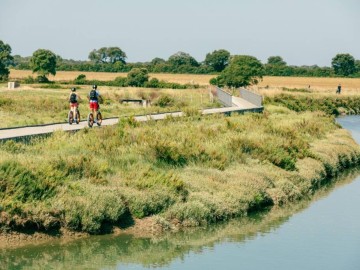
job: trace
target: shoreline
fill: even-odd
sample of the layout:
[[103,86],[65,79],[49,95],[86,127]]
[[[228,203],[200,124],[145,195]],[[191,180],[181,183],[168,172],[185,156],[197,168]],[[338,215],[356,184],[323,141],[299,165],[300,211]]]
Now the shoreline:
[[47,232],[41,231],[30,231],[32,232],[20,231],[0,232],[0,249],[11,249],[31,245],[40,245],[48,243],[55,240],[65,243],[81,239],[89,238],[93,236],[104,235],[111,235],[115,236],[122,235],[131,235],[135,237],[150,237],[158,235],[164,231],[156,222],[154,217],[147,217],[147,218],[135,220],[133,225],[126,228],[122,228],[118,226],[112,226],[110,233],[106,233],[94,235],[84,232],[79,232],[73,231],[63,228],[57,231],[51,231]]
[[[62,227],[57,231],[33,231],[29,232],[23,231],[18,231],[0,232],[0,248],[10,249],[19,248],[26,246],[35,246],[49,243],[52,241],[58,241],[62,244],[78,240],[79,239],[85,239],[93,236],[106,235],[110,236],[129,235],[140,238],[157,236],[167,232],[175,233],[183,229],[199,229],[203,226],[188,227],[177,220],[173,220],[167,224],[167,228],[164,228],[162,224],[159,223],[158,216],[151,216],[140,219],[134,219],[133,224],[125,227],[116,225],[113,225],[104,232],[100,232],[99,234],[92,234],[85,232],[72,231]],[[332,172],[336,174],[331,178],[325,175],[321,178],[315,177],[314,182],[322,183],[313,187],[314,193],[297,201],[299,203],[313,198],[317,191],[327,186],[329,182],[335,181],[336,184],[338,176],[349,171],[355,170],[356,165],[360,162],[354,162],[344,169]],[[225,220],[221,220],[208,225],[213,225],[218,223],[227,222],[242,217],[238,216]],[[264,211],[267,206],[263,208],[258,208],[250,212],[253,214]],[[338,168],[341,168],[341,160],[337,164],[333,164]],[[282,206],[287,208],[287,203]],[[270,208],[276,207],[273,204]]]

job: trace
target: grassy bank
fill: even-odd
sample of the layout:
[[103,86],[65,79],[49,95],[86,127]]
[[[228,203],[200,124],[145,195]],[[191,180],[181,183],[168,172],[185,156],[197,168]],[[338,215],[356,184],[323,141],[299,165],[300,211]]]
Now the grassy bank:
[[[299,112],[312,111],[320,111],[324,112],[329,115],[333,115],[337,116],[341,114],[360,114],[360,96],[356,96],[342,95],[343,96],[335,95],[328,95],[326,96],[309,94],[300,90],[304,89],[291,89],[292,94],[283,93],[273,96],[266,96],[264,101],[266,105],[267,104],[278,105],[283,106],[293,111]],[[287,88],[285,91],[289,91]]]
[[305,112],[297,113],[280,106],[268,105],[265,113],[230,117],[216,116],[201,118],[196,116],[180,119],[169,119],[162,122],[136,123],[130,120],[123,121],[117,126],[91,130],[86,129],[74,134],[59,132],[46,139],[35,139],[29,145],[10,141],[2,145],[0,152],[0,206],[2,231],[29,228],[47,231],[63,227],[73,230],[95,233],[103,232],[113,225],[129,222],[133,219],[153,216],[165,229],[180,226],[196,226],[246,215],[252,211],[272,205],[281,205],[311,196],[316,189],[345,168],[359,164],[360,149],[348,133],[336,125],[333,117],[321,112]]
[[[4,269],[33,267],[31,268],[48,269],[88,269],[100,264],[108,268],[118,265],[119,261],[134,264],[140,264],[146,267],[161,266],[168,265],[176,259],[180,259],[191,252],[199,253],[207,249],[211,249],[224,242],[242,243],[257,236],[266,234],[279,228],[295,214],[303,211],[316,200],[322,199],[326,196],[336,187],[350,183],[357,174],[343,175],[334,185],[329,185],[319,190],[311,200],[303,200],[299,203],[289,204],[284,207],[273,207],[269,211],[265,211],[245,217],[217,224],[201,230],[190,229],[175,233],[164,233],[149,237],[135,237],[128,235],[115,235],[86,238],[65,243],[53,238],[50,246],[48,242],[31,247],[27,246],[23,248],[16,247],[24,242],[17,241],[14,248],[9,248],[0,241],[0,260]],[[33,255],[35,251],[37,256]]]

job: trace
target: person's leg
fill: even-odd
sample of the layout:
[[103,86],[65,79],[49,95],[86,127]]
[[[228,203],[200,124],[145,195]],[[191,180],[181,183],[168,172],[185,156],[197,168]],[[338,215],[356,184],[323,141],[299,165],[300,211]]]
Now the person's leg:
[[74,107],[74,119],[78,124],[79,119],[78,108],[78,103],[76,103]]
[[75,117],[74,108],[72,103],[70,103],[70,110],[72,113],[72,121],[73,121]]
[[94,115],[94,121],[97,122],[97,116],[99,108],[99,106],[98,102],[95,102],[94,105],[94,111],[95,111],[93,115]]
[[95,120],[95,103],[94,102],[90,102],[90,107],[93,119],[94,122]]

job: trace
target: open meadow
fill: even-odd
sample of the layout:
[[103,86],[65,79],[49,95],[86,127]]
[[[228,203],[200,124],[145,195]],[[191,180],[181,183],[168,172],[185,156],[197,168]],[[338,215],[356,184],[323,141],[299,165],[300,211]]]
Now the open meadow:
[[[106,81],[113,80],[118,77],[126,77],[128,73],[120,73],[98,72],[93,72],[71,71],[58,71],[55,76],[51,75],[48,77],[52,81],[57,81],[55,82],[73,80],[81,74],[84,74],[88,80],[95,80]],[[185,74],[180,74],[150,73],[150,78],[156,78],[160,80],[182,84],[197,84],[203,86],[209,85],[209,80],[215,76],[213,75],[207,75]],[[34,76],[30,70],[15,70],[11,69],[10,72],[10,79],[14,80],[18,79],[22,79],[30,76]]]
[[[338,84],[341,83],[343,90],[343,94],[360,92],[360,78],[327,78],[305,77],[275,77],[265,76],[261,82],[256,86],[251,88],[255,90],[267,90],[271,89],[278,90],[284,88],[288,88],[307,89],[311,91],[330,93],[334,93]],[[183,84],[197,84],[201,86],[208,86],[211,78],[216,77],[216,75],[179,74],[170,74],[158,73],[154,74],[150,73],[150,78],[155,78],[166,81]],[[117,77],[126,77],[128,73],[117,73],[95,72],[65,71],[58,71],[56,76],[50,76],[49,79],[55,81],[65,81],[74,80],[79,74],[84,74],[88,80],[102,80],[104,81],[113,80]],[[34,76],[30,70],[12,70],[10,72],[10,79],[14,80],[19,79],[23,79],[29,76]]]

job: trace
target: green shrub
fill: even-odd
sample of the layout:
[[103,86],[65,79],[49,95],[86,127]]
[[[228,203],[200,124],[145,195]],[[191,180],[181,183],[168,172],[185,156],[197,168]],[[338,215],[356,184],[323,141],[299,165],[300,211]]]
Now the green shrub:
[[23,82],[27,84],[32,84],[37,82],[37,80],[31,76],[30,75],[24,79]]
[[27,202],[43,200],[47,199],[55,195],[55,190],[58,184],[40,176],[35,174],[30,170],[26,168],[20,164],[14,161],[8,161],[0,164],[0,193],[2,198],[6,197],[11,198],[16,201],[23,202]]
[[123,77],[116,77],[114,81],[116,86],[123,87],[124,87],[128,86],[128,82],[127,78]]
[[155,103],[155,105],[163,108],[166,107],[170,107],[174,105],[175,104],[175,100],[171,96],[164,94],[162,95],[161,95]]
[[81,85],[86,84],[86,75],[82,74],[81,74],[79,75],[78,75],[76,79],[74,81],[75,84]]
[[127,84],[130,86],[134,86],[139,87],[144,86],[147,81],[148,81],[149,77],[147,69],[143,68],[134,68],[128,73],[127,78]]
[[[73,195],[62,200],[63,209],[60,210],[64,212],[65,226],[74,230],[80,230],[91,233],[100,233],[102,226],[106,223],[114,223],[118,222],[126,211],[126,207],[123,198],[119,192],[115,190],[101,190],[100,192],[91,188],[86,188],[80,187],[81,195],[74,194]],[[73,193],[70,190],[69,195]]]
[[40,75],[38,77],[37,75],[36,82],[41,83],[49,83],[49,80],[46,76]]
[[158,187],[156,190],[152,189],[140,192],[132,189],[130,193],[125,193],[124,195],[127,201],[130,213],[137,218],[141,218],[152,215],[158,214],[165,210],[170,206],[174,204],[176,200],[176,197],[166,189]]
[[191,202],[180,203],[173,206],[166,214],[166,218],[171,220],[176,219],[183,223],[183,225],[188,226],[194,226],[205,225],[209,220],[212,216],[211,209],[205,205],[201,202],[197,201],[189,201]]
[[79,154],[81,155],[71,155],[63,157],[59,157],[55,159],[51,160],[51,167],[55,170],[59,171],[64,177],[74,180],[78,180],[84,178],[88,178],[100,180],[104,179],[107,173],[111,172],[110,171],[109,167],[106,162],[95,161],[93,157],[85,155]]

